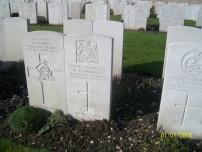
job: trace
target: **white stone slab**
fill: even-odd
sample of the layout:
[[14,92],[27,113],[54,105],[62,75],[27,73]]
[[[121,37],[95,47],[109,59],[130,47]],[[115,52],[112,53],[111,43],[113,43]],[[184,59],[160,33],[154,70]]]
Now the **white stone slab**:
[[166,47],[164,60],[164,64],[163,73],[162,77],[164,77],[164,73],[166,65],[167,59],[168,47],[170,43],[179,42],[186,42],[188,43],[193,42],[202,43],[202,31],[200,29],[192,27],[184,26],[172,26],[174,27],[169,27],[167,32]]
[[64,20],[68,20],[68,3],[59,3],[58,6],[58,24],[61,25],[62,25]]
[[125,5],[124,12],[124,19],[125,29],[135,29],[135,17],[136,15],[135,14],[136,6],[132,5],[127,5],[126,7]]
[[160,11],[160,15],[159,19],[160,23],[159,27],[159,31],[166,32],[167,32],[168,26],[169,28],[172,24],[173,11],[172,7],[171,7],[167,5],[163,7],[161,7]]
[[191,133],[193,139],[202,139],[202,129],[201,131],[202,125],[201,121],[202,115],[202,105],[201,101],[202,95],[202,71],[201,67],[202,63],[202,45],[198,43],[171,43],[168,48],[168,58],[166,66],[164,82],[160,108],[157,129],[162,128],[160,131],[164,130],[165,132],[169,133],[173,132],[180,136],[180,133]]
[[185,6],[185,19],[190,20],[192,20],[192,18],[193,6]]
[[7,18],[5,17],[10,17],[10,9],[8,1],[0,0],[0,17]]
[[196,21],[197,20],[198,12],[201,8],[201,6],[202,5],[196,4],[191,6],[193,6],[192,16],[192,20]]
[[146,30],[147,20],[147,12],[148,10],[146,9],[148,8],[142,5],[136,5],[135,12],[135,29],[137,29],[142,28]]
[[64,20],[63,29],[63,33],[66,34],[79,34],[84,33],[82,34],[87,33],[92,33],[93,26],[93,22],[91,21],[86,20],[82,19],[74,19],[72,20]]
[[113,11],[114,15],[124,15],[124,8],[127,4],[127,2],[124,2],[114,1],[113,6]]
[[58,25],[59,23],[59,10],[58,5],[60,4],[56,3],[48,3],[48,12],[49,24]]
[[5,42],[7,54],[7,59],[6,57],[5,61],[18,61],[22,59],[23,59],[22,39],[22,35],[30,31],[30,23],[28,19],[17,17],[13,17],[11,18],[5,18],[4,20]]
[[150,10],[151,6],[149,2],[148,4],[148,1],[137,1],[137,5],[141,5],[145,7],[146,8],[147,16],[148,18],[150,15]]
[[111,94],[112,64],[113,42],[113,38],[105,36],[93,34],[79,34],[77,35],[66,35],[64,39],[65,58],[65,62],[66,80],[67,102],[67,107],[68,113],[78,120],[93,120],[95,119],[102,120],[103,118],[109,120],[110,118],[110,108]]
[[28,88],[29,102],[31,106],[39,107],[53,112],[57,109],[61,109],[65,113],[67,113],[66,108],[67,107],[66,100],[65,82],[64,61],[64,48],[63,50],[64,35],[60,33],[47,31],[38,31],[34,32],[30,32],[23,36],[23,46],[24,58],[26,74],[27,84]]
[[48,16],[47,3],[45,2],[38,2],[37,5],[37,20],[43,21],[47,21],[48,20]]
[[94,22],[93,23],[93,33],[96,34],[100,34],[110,36],[114,38],[114,42],[113,49],[114,47],[113,58],[113,70],[112,75],[115,76],[120,76],[122,73],[122,69],[123,51],[123,46],[124,28],[124,23],[119,22],[115,21],[96,21]]
[[71,18],[74,19],[80,19],[81,9],[81,3],[75,2],[71,2]]

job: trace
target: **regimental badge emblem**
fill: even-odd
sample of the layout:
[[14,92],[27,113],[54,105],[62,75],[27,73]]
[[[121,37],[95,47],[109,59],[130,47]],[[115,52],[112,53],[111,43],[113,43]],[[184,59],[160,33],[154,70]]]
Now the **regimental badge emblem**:
[[197,74],[201,73],[202,71],[202,54],[197,48],[192,51],[186,54],[185,55],[182,60],[182,65],[181,63],[182,68],[186,73]]
[[98,64],[99,62],[99,46],[98,42],[90,41],[85,41],[79,40],[81,41],[76,41],[76,62],[80,62],[91,63]]

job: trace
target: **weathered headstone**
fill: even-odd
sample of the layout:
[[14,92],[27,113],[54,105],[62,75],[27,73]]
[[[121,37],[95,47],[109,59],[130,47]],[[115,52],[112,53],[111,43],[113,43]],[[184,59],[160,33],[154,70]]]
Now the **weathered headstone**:
[[71,2],[71,18],[74,19],[80,19],[81,9],[81,3],[77,2]]
[[113,42],[113,38],[94,34],[79,34],[77,35],[66,35],[64,39],[65,59],[66,82],[67,100],[67,112],[75,118],[79,120],[93,120],[95,119],[102,120],[103,118],[109,120],[110,118],[110,104],[111,96],[112,64]]
[[66,34],[79,34],[84,33],[82,34],[87,33],[92,33],[93,26],[93,22],[91,21],[86,20],[82,19],[74,19],[72,20],[64,20],[63,29],[63,33]]
[[4,0],[0,0],[0,17],[7,18],[5,17],[10,17],[10,9],[8,1]]
[[131,5],[127,5],[126,7],[125,5],[124,12],[124,17],[125,29],[135,29],[135,18],[136,14],[135,16],[136,8],[136,6]]
[[127,2],[124,2],[114,1],[113,6],[113,14],[116,15],[124,15],[124,8],[127,4]]
[[150,8],[152,7],[151,4],[147,1],[137,1],[137,5],[141,5],[145,7],[143,8],[147,11],[146,12],[148,18],[150,14]]
[[98,5],[100,4],[97,5],[96,14],[96,21],[102,21],[107,20],[108,16],[108,6],[105,4]]
[[190,20],[192,20],[192,18],[193,6],[185,6],[185,19]]
[[14,13],[19,13],[18,6],[18,0],[10,0],[10,10],[11,14]]
[[160,16],[160,11],[161,7],[162,7],[166,5],[165,2],[156,2],[155,5],[155,14],[157,14],[157,18],[161,17]]
[[202,61],[202,47],[201,43],[171,43],[168,47],[167,62],[165,71],[165,75],[162,94],[157,129],[161,128],[160,132],[163,131],[169,133],[174,133],[176,137],[183,138],[184,135],[189,138],[196,139],[202,138],[202,129],[201,131],[202,125],[201,121],[202,115],[202,106],[201,102],[202,94],[202,67],[201,69]]
[[64,54],[63,44],[64,40],[64,35],[60,33],[47,31],[38,31],[34,32],[30,32],[27,34],[23,35],[23,47],[25,67],[29,98],[29,102],[31,106],[42,108],[52,112],[54,112],[56,108],[61,110],[65,113],[67,113],[66,93],[65,89]]
[[192,20],[196,21],[197,20],[198,12],[201,8],[201,5],[196,4],[194,5],[193,3],[192,7],[193,6],[192,16]]
[[168,47],[170,43],[179,42],[188,42],[186,43],[193,42],[202,43],[202,31],[200,29],[192,27],[184,26],[172,26],[174,27],[169,27],[167,32],[166,47],[164,60],[164,64],[163,73],[162,77],[164,77],[164,73],[167,62]]
[[159,31],[166,32],[167,32],[168,26],[169,28],[172,24],[173,11],[172,7],[171,7],[167,5],[163,7],[161,7],[160,12],[159,22],[160,21]]
[[30,31],[30,23],[28,19],[17,17],[14,17],[10,18],[6,18],[2,21],[4,21],[4,26],[5,42],[7,55],[7,59],[4,60],[6,61],[17,61],[23,59],[22,39],[22,35]]
[[96,34],[100,34],[110,36],[114,38],[114,42],[113,49],[114,47],[113,58],[113,70],[112,75],[115,76],[120,76],[122,73],[122,69],[123,51],[123,46],[124,28],[124,24],[120,22],[112,21],[96,21],[94,22],[93,23],[93,33]]

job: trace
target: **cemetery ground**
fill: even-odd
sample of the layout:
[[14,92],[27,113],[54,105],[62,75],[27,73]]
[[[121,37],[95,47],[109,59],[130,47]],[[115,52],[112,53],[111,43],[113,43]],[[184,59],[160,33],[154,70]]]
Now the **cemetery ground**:
[[[161,33],[157,31],[143,31],[125,31],[124,38],[123,76],[113,78],[112,87],[111,121],[104,120],[102,121],[85,121],[79,122],[70,117],[64,124],[62,123],[58,124],[40,136],[33,142],[32,142],[37,133],[31,133],[25,136],[14,133],[8,124],[8,116],[19,107],[28,105],[28,97],[23,62],[13,65],[8,72],[1,72],[0,77],[0,151],[37,151],[57,151],[61,152],[70,151],[129,151],[133,152],[146,151],[201,151],[202,147],[202,141],[190,139],[172,138],[172,136],[165,138],[156,129],[162,89],[162,81],[161,77],[163,66],[164,53],[166,40],[166,33]],[[38,30],[50,30],[60,32],[62,32],[62,26],[57,26],[35,25],[31,27],[31,31]],[[158,19],[148,18],[148,24],[154,28],[158,27]],[[120,16],[111,16],[111,20],[115,20],[120,21]],[[194,26],[193,21],[185,21],[185,25]],[[50,118],[48,113],[46,117]]]

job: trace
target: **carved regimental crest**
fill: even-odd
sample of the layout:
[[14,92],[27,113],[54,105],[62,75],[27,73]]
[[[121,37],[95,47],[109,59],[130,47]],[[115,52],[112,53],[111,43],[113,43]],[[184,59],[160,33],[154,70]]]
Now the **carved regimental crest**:
[[38,70],[39,76],[37,77],[36,78],[41,81],[42,80],[50,81],[54,81],[54,77],[51,75],[53,74],[49,67],[48,66],[48,62],[44,60],[35,68]]
[[182,60],[182,68],[185,72],[193,74],[198,74],[202,72],[202,54],[197,48],[192,51],[186,54],[185,55]]
[[91,41],[76,41],[76,61],[78,62],[93,63],[98,64],[99,58],[98,53],[99,55],[99,44],[97,42]]

